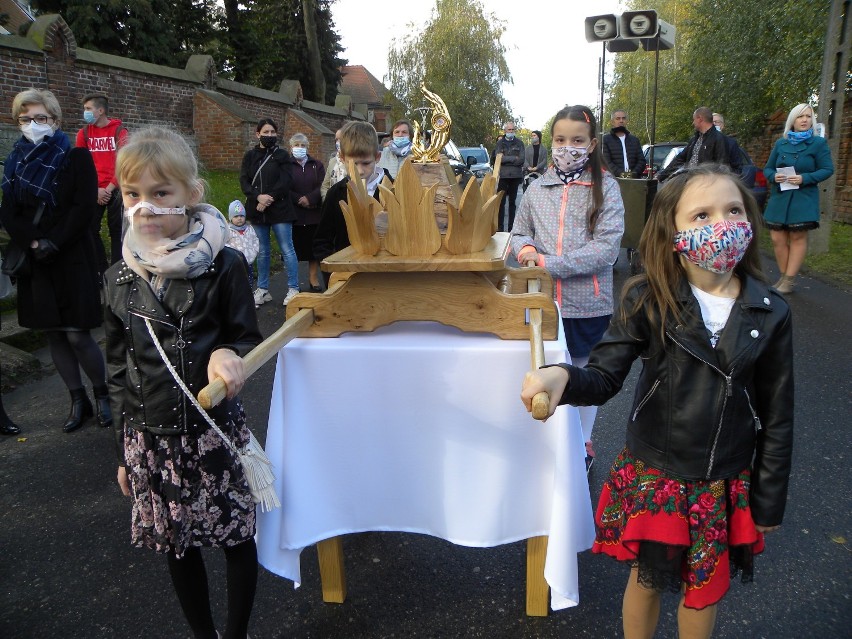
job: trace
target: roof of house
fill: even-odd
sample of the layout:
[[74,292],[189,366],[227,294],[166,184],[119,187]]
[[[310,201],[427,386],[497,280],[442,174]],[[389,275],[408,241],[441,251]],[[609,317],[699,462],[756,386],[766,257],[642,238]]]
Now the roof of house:
[[351,96],[353,104],[366,104],[371,107],[386,105],[385,97],[388,92],[387,88],[362,65],[340,66],[342,77],[340,85],[340,93]]
[[21,25],[30,23],[35,19],[28,4],[19,0],[0,0],[0,14],[7,14],[9,22],[0,32],[6,34],[16,34]]

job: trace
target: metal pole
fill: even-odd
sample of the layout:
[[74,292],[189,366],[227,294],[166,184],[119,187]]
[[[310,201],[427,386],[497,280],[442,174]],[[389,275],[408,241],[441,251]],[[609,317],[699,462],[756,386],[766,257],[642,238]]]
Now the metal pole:
[[657,102],[658,82],[659,54],[660,44],[659,31],[656,37],[655,64],[652,117],[650,139],[651,147],[649,157],[649,166],[648,179],[654,179],[654,164],[655,138]]
[[600,74],[600,109],[598,119],[599,123],[603,121],[604,113],[604,104],[605,82],[605,65],[606,43],[602,41],[602,52]]

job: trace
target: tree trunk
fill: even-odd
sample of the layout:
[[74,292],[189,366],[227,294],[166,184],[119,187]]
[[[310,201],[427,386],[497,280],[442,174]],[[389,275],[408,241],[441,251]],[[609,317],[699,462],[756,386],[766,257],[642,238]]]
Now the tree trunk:
[[311,75],[313,82],[313,92],[312,99],[322,104],[325,104],[326,85],[324,76],[322,70],[315,17],[316,13],[316,0],[301,0],[302,9]]
[[239,12],[239,4],[238,0],[224,0],[225,16],[225,22],[227,34],[227,39],[233,53],[233,57],[234,79],[238,82],[244,82],[248,74],[247,63],[247,58],[244,54],[244,39],[242,36],[241,22]]

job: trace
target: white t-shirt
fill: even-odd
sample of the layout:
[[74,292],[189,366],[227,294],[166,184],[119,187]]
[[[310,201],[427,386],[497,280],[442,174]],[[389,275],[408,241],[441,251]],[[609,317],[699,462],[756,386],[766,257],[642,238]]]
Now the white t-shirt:
[[709,339],[713,349],[717,345],[721,332],[724,328],[729,317],[734,304],[736,300],[732,298],[715,296],[704,291],[691,284],[689,285],[699,304],[704,324],[709,333]]

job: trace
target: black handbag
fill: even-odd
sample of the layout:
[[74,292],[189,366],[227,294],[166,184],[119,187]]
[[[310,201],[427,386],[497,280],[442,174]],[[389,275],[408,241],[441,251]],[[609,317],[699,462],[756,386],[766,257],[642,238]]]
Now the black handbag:
[[[7,249],[7,253],[4,257],[2,263],[2,273],[10,277],[20,278],[21,277],[28,277],[31,273],[31,257],[29,249],[25,249],[14,243],[10,243]],[[43,200],[39,205],[33,219],[33,225],[37,226],[41,219],[46,205]]]

